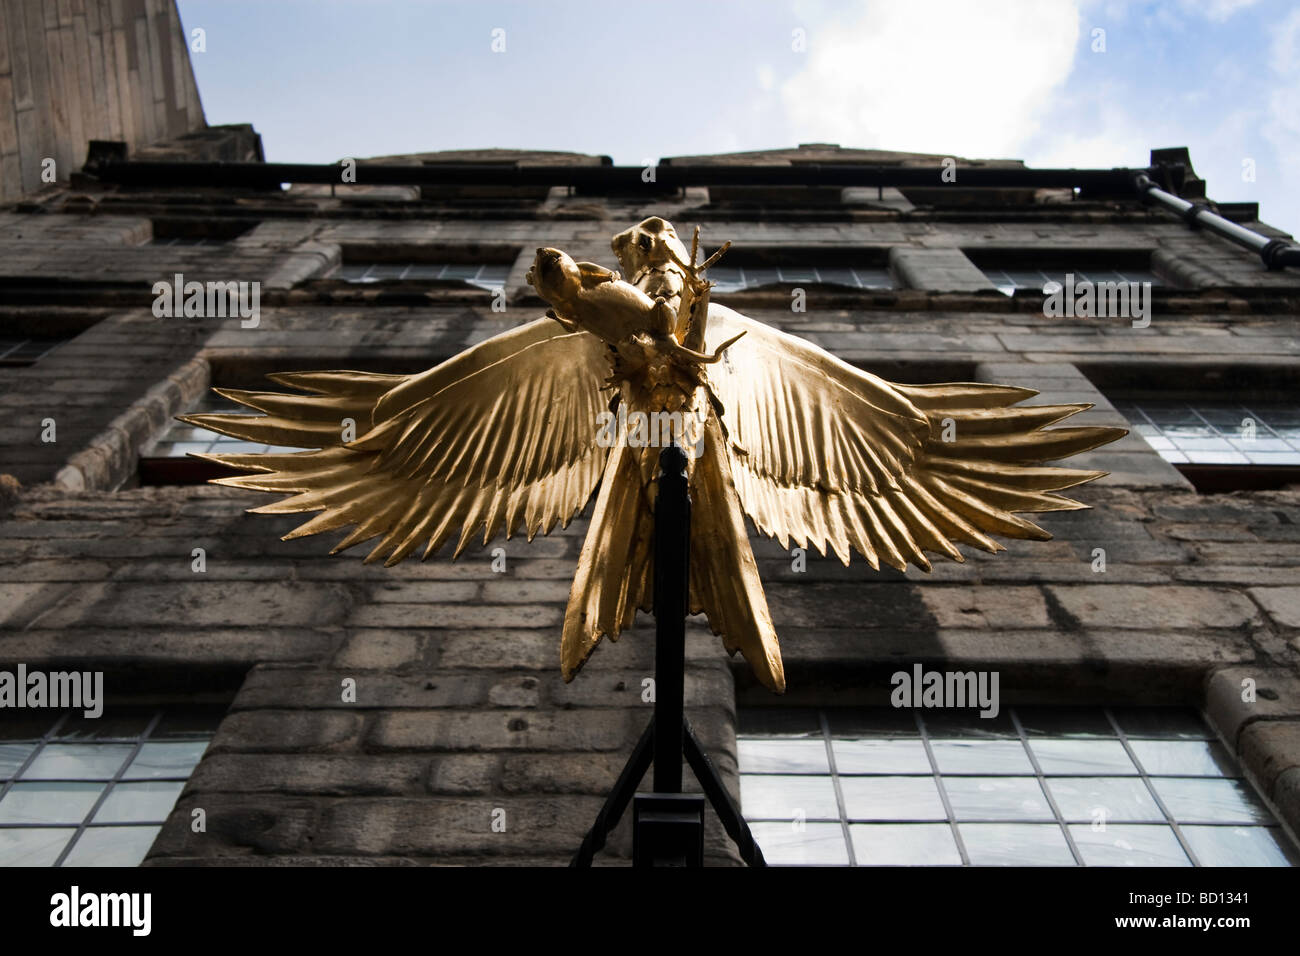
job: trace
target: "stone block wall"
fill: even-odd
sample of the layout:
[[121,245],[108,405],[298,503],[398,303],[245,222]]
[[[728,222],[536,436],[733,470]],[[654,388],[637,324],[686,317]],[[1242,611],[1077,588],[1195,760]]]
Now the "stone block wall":
[[[121,698],[205,686],[230,708],[149,859],[149,863],[566,863],[650,714],[642,682],[653,674],[652,621],[599,650],[571,685],[559,679],[559,628],[587,519],[547,538],[506,542],[507,571],[493,572],[488,549],[382,569],[326,553],[335,539],[278,540],[296,521],[244,513],[270,498],[214,487],[137,487],[133,465],[142,447],[209,385],[256,386],[266,370],[355,367],[414,373],[542,312],[521,281],[533,248],[551,244],[613,266],[608,237],[652,213],[670,217],[685,234],[708,196],[697,191],[660,201],[556,196],[519,218],[410,213],[410,196],[366,212],[338,196],[246,197],[239,214],[259,224],[221,246],[181,247],[151,243],[154,222],[178,215],[174,195],[81,191],[38,212],[0,212],[0,281],[23,291],[22,303],[0,306],[0,319],[14,327],[77,332],[30,368],[0,369],[0,470],[22,482],[0,510],[0,664],[102,667]],[[1135,435],[1077,459],[1111,476],[1072,492],[1091,509],[1041,517],[1053,541],[1009,543],[1008,552],[901,574],[811,555],[803,573],[773,541],[753,542],[788,667],[788,704],[883,704],[899,661],[999,670],[1004,703],[1177,704],[1199,706],[1289,827],[1300,821],[1300,490],[1202,495]],[[1294,274],[1263,272],[1256,258],[1147,210],[1119,205],[1105,213],[1068,211],[1031,223],[951,221],[925,207],[892,209],[884,221],[706,220],[706,240],[760,246],[845,246],[887,249],[900,289],[866,293],[811,287],[806,312],[792,312],[786,288],[718,299],[886,377],[925,382],[954,377],[1032,386],[1042,402],[1093,401],[1079,422],[1123,424],[1097,380],[1097,368],[1268,368],[1285,375],[1300,363]],[[1145,250],[1170,280],[1146,329],[1118,319],[1049,319],[1037,303],[983,286],[966,252],[979,246]],[[334,275],[347,249],[383,244],[450,246],[490,244],[518,247],[502,313],[485,290],[347,286]],[[772,700],[697,620],[687,637],[690,714],[732,791],[736,792],[735,707]],[[189,277],[262,282],[260,321],[155,317],[150,287],[179,270]],[[737,863],[735,851],[711,820],[709,860]],[[625,861],[631,847],[625,822],[601,861]],[[58,442],[39,441],[44,419],[58,422]],[[207,833],[189,829],[193,808],[206,810]],[[1240,700],[1244,676],[1259,687],[1256,703]],[[193,570],[192,549],[204,548],[206,571]]]

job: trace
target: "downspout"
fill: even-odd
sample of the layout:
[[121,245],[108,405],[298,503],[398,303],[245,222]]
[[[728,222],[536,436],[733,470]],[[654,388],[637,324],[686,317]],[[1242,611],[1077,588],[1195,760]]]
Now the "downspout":
[[1206,202],[1190,202],[1160,188],[1143,172],[1134,178],[1135,187],[1147,198],[1174,212],[1194,228],[1202,226],[1211,232],[1259,254],[1266,268],[1273,270],[1287,266],[1300,267],[1300,247],[1287,240],[1268,237],[1243,227],[1213,212]]

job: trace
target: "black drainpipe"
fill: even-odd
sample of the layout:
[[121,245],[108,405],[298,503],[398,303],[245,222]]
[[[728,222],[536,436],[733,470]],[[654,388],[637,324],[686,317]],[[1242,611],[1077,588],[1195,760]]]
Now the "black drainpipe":
[[1286,240],[1268,237],[1245,228],[1213,212],[1206,202],[1191,202],[1157,187],[1145,172],[1135,176],[1135,186],[1144,197],[1173,211],[1194,228],[1200,226],[1238,245],[1258,253],[1267,269],[1277,269],[1287,266],[1300,266],[1300,247]]

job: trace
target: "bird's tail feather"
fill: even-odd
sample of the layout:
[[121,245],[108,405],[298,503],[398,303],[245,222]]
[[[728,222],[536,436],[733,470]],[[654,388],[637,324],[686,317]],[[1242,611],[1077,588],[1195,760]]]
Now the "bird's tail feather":
[[653,533],[653,520],[642,484],[640,450],[621,443],[611,449],[569,599],[564,622],[561,649],[562,674],[566,682],[571,681],[605,635],[616,641],[621,631],[631,627],[638,606],[648,605]]
[[[658,449],[634,448],[621,444],[611,450],[566,610],[561,649],[563,679],[572,680],[604,636],[616,641],[620,633],[632,626],[637,609],[651,611],[653,591],[653,514],[650,505],[656,491],[655,482],[644,482],[650,460],[657,461]],[[741,652],[763,685],[777,693],[784,693],[785,680],[779,647],[748,536],[740,501],[731,474],[724,439],[717,417],[711,414],[704,433],[703,454],[695,461],[690,480],[692,507],[689,610],[691,614],[706,613],[713,633],[721,636],[728,652]]]
[[711,414],[705,430],[703,453],[696,461],[691,486],[693,499],[690,562],[690,613],[706,613],[713,632],[721,636],[728,652],[740,651],[762,684],[777,694],[785,691],[783,664],[774,628],[750,543],[740,500],[732,476],[725,441],[716,415]]

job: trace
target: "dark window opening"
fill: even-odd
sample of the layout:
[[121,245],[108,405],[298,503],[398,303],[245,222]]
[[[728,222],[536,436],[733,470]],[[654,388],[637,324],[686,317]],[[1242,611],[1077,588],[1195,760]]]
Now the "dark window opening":
[[1199,492],[1214,493],[1241,490],[1270,490],[1300,483],[1300,403],[1293,371],[1285,368],[1255,367],[1216,368],[1196,366],[1080,366],[1082,370],[1156,452],[1184,475]]
[[888,248],[866,247],[814,247],[801,248],[781,247],[732,247],[707,273],[707,278],[714,283],[714,294],[723,295],[766,287],[822,285],[865,290],[887,290],[899,287],[888,266]]
[[1072,285],[1076,287],[1085,282],[1095,284],[1114,282],[1121,283],[1149,283],[1153,286],[1163,285],[1163,281],[1152,270],[1128,268],[1122,270],[1089,267],[1085,269],[1076,266],[1044,269],[999,269],[987,268],[983,270],[987,278],[1005,295],[1012,296],[1019,290],[1045,294],[1053,292],[1053,283],[1058,291]]
[[370,283],[384,281],[407,281],[458,282],[489,290],[503,288],[511,266],[507,264],[483,263],[352,262],[342,264],[335,276],[349,283]]
[[1029,296],[1040,297],[1051,291],[1050,282],[1063,287],[1070,283],[1077,288],[1083,283],[1150,283],[1153,288],[1171,284],[1152,267],[1150,250],[1103,250],[1082,248],[1074,250],[1047,250],[1026,248],[1006,249],[973,248],[962,251],[1004,295],[1013,296],[1022,292]]
[[65,337],[43,338],[21,338],[4,336],[0,338],[0,368],[13,367],[29,367],[34,365],[56,347],[69,339]]
[[468,286],[491,291],[503,288],[520,251],[518,246],[483,245],[471,244],[461,247],[408,244],[374,244],[343,245],[341,266],[329,278],[353,284],[396,283],[461,287]]
[[[191,454],[283,454],[314,450],[246,441],[174,420],[140,449],[137,471],[139,485],[173,485],[200,484],[216,478],[236,476],[244,472],[196,457]],[[364,372],[404,375],[416,374],[451,357],[434,355],[403,360],[394,358],[357,356],[343,352],[334,357],[322,356],[309,362],[270,354],[263,356],[240,355],[237,359],[214,356],[210,363],[211,382],[221,387],[294,393],[292,389],[267,381],[268,373],[327,368],[348,368]],[[177,413],[226,413],[259,416],[261,412],[229,400],[208,389],[199,399]]]
[[[201,454],[275,454],[300,452],[306,449],[246,441],[174,420],[163,433],[143,449],[138,463],[138,477],[141,485],[170,485],[201,484],[215,478],[228,477],[244,473],[215,462],[190,456]],[[186,413],[229,413],[259,416],[261,412],[222,398],[214,393],[208,393],[190,408]]]
[[156,219],[152,220],[153,232],[152,244],[162,246],[217,246],[225,244],[243,235],[259,225],[259,220],[214,218],[176,218]]
[[1131,423],[1133,431],[1145,438],[1149,445],[1187,477],[1199,491],[1266,490],[1300,482],[1300,404],[1208,400],[1114,401],[1115,407]]

